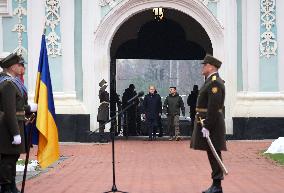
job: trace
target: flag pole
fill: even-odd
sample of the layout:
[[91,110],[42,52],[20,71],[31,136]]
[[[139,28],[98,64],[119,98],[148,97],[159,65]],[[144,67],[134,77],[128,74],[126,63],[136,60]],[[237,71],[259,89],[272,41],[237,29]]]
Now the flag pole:
[[29,118],[26,118],[26,123],[25,128],[29,128],[27,134],[28,132],[28,136],[26,146],[27,150],[25,162],[25,166],[24,171],[22,184],[21,193],[24,193],[26,179],[27,171],[27,167],[29,162],[30,146],[31,148],[32,138],[33,125],[32,124],[34,123],[36,115],[35,114],[34,112]]

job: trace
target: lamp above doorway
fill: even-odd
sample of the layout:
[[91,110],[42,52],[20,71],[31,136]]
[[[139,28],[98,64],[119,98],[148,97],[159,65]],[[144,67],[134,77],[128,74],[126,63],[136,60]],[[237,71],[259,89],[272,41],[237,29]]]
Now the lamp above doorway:
[[160,21],[164,19],[164,8],[159,7],[157,8],[153,8],[153,11],[155,20]]

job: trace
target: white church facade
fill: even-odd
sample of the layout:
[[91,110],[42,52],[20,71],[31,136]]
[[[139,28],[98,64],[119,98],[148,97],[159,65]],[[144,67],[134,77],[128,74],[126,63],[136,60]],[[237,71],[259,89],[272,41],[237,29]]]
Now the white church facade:
[[[77,137],[85,134],[81,131],[96,130],[98,123],[96,118],[99,104],[99,82],[104,78],[109,84],[108,89],[115,89],[117,83],[116,70],[118,59],[165,59],[167,54],[157,52],[157,58],[145,49],[150,44],[146,43],[143,51],[137,49],[137,45],[143,45],[149,36],[149,32],[156,29],[151,23],[155,18],[155,10],[160,11],[157,16],[170,21],[169,26],[181,28],[183,38],[180,42],[190,42],[182,48],[183,52],[166,60],[200,60],[203,53],[211,53],[223,62],[220,74],[225,81],[226,91],[225,114],[227,134],[237,139],[264,138],[277,138],[284,133],[284,75],[284,34],[284,12],[280,9],[284,7],[284,1],[280,0],[154,0],[147,1],[141,0],[0,0],[0,52],[11,52],[17,48],[21,50],[27,62],[25,82],[32,100],[34,94],[41,36],[45,25],[47,29],[46,33],[49,55],[49,62],[58,123],[62,129],[63,140],[84,141],[87,137]],[[191,57],[187,57],[189,53],[194,53]],[[201,48],[199,53],[196,48]]]

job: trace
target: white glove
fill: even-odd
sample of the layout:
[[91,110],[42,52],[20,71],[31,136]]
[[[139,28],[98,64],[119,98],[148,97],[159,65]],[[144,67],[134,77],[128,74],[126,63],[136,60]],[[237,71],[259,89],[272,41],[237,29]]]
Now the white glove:
[[208,138],[210,134],[209,130],[203,127],[201,131],[203,133],[203,137],[206,138]]
[[17,145],[21,144],[21,136],[20,135],[16,135],[12,138],[14,138],[14,142],[13,140],[12,144]]
[[38,105],[35,103],[31,103],[33,102],[27,104],[30,106],[30,111],[33,112],[37,112]]

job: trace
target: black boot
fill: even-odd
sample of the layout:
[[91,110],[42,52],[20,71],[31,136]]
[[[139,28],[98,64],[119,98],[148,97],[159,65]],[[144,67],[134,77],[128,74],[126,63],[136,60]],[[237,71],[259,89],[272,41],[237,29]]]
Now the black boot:
[[205,191],[201,192],[204,193],[223,193],[221,185],[221,180],[213,180],[213,184],[210,186],[212,187],[210,187]]
[[20,192],[17,188],[15,181],[13,181],[11,185],[11,187],[12,193],[20,193]]
[[9,184],[3,184],[5,185],[1,185],[1,193],[13,193],[11,190],[11,185]]

